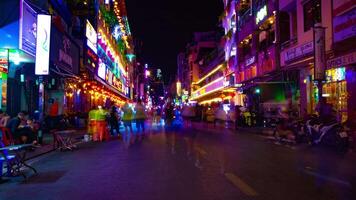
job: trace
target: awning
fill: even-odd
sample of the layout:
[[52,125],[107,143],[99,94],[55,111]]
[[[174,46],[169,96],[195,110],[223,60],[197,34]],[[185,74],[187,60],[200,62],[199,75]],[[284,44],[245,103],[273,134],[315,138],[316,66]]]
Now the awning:
[[127,100],[129,100],[129,98],[119,92],[118,90],[104,82],[102,79],[96,76],[94,76],[94,79],[100,83],[113,92],[123,98]]
[[286,82],[278,80],[281,74],[279,73],[270,73],[270,74],[259,77],[257,77],[253,79],[243,82],[241,87],[239,88],[243,90],[247,90],[249,89],[258,86],[256,85],[267,84],[283,84],[283,83],[287,84],[289,82]]
[[234,96],[230,95],[236,92],[236,88],[234,87],[226,87],[222,89],[212,93],[196,99],[194,100],[196,101],[200,104],[206,102],[204,103],[208,103],[210,101],[220,102],[224,100],[227,100],[233,97]]

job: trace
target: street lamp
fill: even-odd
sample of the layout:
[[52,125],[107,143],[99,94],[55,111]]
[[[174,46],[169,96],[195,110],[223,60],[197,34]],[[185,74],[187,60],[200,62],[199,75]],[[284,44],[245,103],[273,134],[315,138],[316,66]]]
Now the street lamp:
[[145,70],[145,77],[148,78],[151,74],[152,73],[148,70]]

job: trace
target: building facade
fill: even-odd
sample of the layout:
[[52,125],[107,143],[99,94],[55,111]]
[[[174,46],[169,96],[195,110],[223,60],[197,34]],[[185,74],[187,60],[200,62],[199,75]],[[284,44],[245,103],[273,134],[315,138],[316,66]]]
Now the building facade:
[[[22,109],[33,113],[36,109],[46,115],[55,100],[60,105],[57,115],[86,112],[94,106],[100,105],[108,107],[115,104],[121,104],[126,101],[131,101],[133,88],[132,75],[135,58],[130,30],[124,1],[60,1],[56,0],[44,1],[21,0],[15,1],[7,0],[1,2],[1,6],[14,11],[11,15],[5,12],[0,14],[6,16],[13,16],[0,27],[1,37],[0,43],[1,93],[1,109],[13,116]],[[38,43],[47,44],[41,49],[47,51],[39,53]],[[38,30],[46,30],[46,37],[39,37],[42,32]],[[37,65],[40,61],[42,65]]]

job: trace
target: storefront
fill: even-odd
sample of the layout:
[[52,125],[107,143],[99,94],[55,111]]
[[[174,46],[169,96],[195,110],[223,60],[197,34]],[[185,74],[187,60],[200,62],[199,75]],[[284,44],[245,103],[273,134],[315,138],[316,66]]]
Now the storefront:
[[32,87],[35,87],[34,80],[35,79],[34,72],[34,58],[36,51],[36,37],[37,17],[37,11],[24,1],[1,1],[0,6],[6,6],[8,9],[3,9],[0,14],[0,18],[4,19],[0,31],[0,35],[4,37],[0,41],[0,109],[6,112],[10,115],[16,115],[19,111],[24,110],[33,111],[36,106],[30,98],[33,94]]
[[286,48],[281,51],[281,69],[284,74],[284,81],[289,82],[291,91],[287,91],[288,96],[292,98],[292,102],[293,106],[296,106],[301,117],[307,114],[313,113],[319,98],[318,95],[317,85],[312,81],[314,80],[313,73],[314,75],[313,64],[313,58],[314,46],[313,41],[309,41],[296,46]]
[[[63,32],[59,29],[52,25],[51,36],[50,65],[51,73],[46,77],[45,92],[45,111],[48,111],[50,106],[54,102],[58,102],[58,116],[65,113],[78,112],[83,111],[82,107],[83,103],[81,94],[77,86],[79,84],[79,78],[75,78],[79,73],[79,58],[80,48],[75,42],[67,33]],[[71,84],[72,86],[70,89],[69,86],[71,82],[77,82],[77,84]],[[73,95],[68,95],[71,93]]]
[[323,94],[327,99],[329,103],[333,104],[334,108],[337,112],[338,119],[342,121],[346,121],[352,114],[356,110],[356,106],[354,102],[356,102],[356,51],[348,54],[338,57],[331,59],[327,62],[326,78],[326,82],[323,87]]
[[355,0],[347,0],[343,1],[337,0],[333,0],[333,18],[332,22],[333,28],[333,57],[327,61],[326,79],[326,83],[323,88],[323,94],[327,99],[329,103],[332,103],[337,112],[339,120],[344,121],[348,119],[352,120],[355,119],[356,111],[356,57],[355,45],[356,39],[355,23],[356,19],[356,13]]
[[7,86],[7,82],[8,64],[8,59],[9,55],[7,54],[9,53],[7,49],[0,49],[0,103],[0,109],[5,110],[6,110],[6,104]]
[[[110,106],[110,104],[122,104],[122,102],[128,101],[130,98],[127,61],[122,51],[118,47],[123,47],[123,42],[119,36],[115,33],[117,25],[113,25],[113,27],[107,28],[109,25],[105,20],[105,18],[101,12],[106,12],[105,9],[101,9],[99,13],[98,27],[97,36],[97,55],[98,60],[97,63],[97,67],[94,73],[94,80],[105,87],[107,91],[111,91],[109,92],[117,96],[113,99],[113,95],[106,95],[102,103],[104,103]],[[92,41],[91,37],[88,37],[88,41]]]

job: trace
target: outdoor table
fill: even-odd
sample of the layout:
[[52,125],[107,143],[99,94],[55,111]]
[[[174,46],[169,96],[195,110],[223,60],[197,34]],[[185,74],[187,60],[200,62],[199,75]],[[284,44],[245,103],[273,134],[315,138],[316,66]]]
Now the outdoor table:
[[77,147],[75,146],[77,145],[73,144],[73,136],[75,132],[75,130],[64,130],[62,131],[57,131],[53,133],[55,137],[55,141],[54,141],[58,146],[58,147],[61,151],[64,150],[71,150],[71,151]]
[[[26,163],[26,150],[34,145],[30,144],[22,144],[20,145],[15,145],[7,146],[0,148],[1,159],[7,163],[7,175],[10,176],[16,176],[20,173],[26,180],[27,178],[26,176],[21,170],[22,167],[26,167],[34,171],[35,174],[37,174],[37,170],[33,167]],[[1,170],[1,177],[2,175],[2,168]]]

